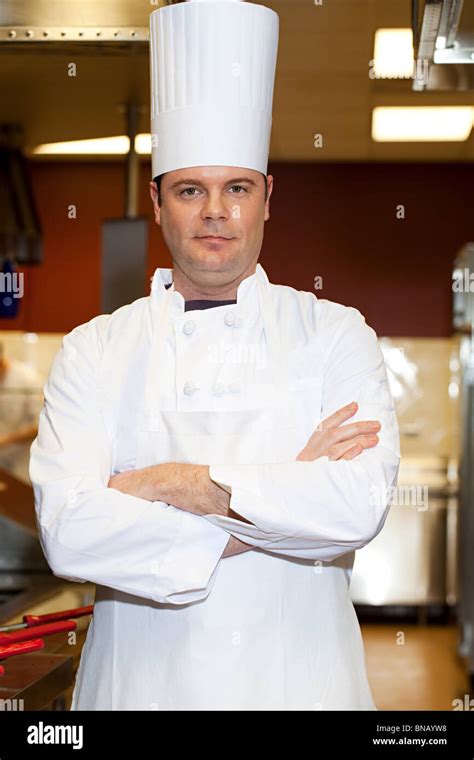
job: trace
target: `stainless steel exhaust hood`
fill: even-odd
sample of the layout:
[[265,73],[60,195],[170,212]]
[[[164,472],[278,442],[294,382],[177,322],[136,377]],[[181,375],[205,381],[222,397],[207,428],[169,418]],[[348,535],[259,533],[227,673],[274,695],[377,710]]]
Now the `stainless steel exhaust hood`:
[[415,55],[420,71],[428,69],[429,76],[414,80],[413,89],[418,91],[429,90],[474,91],[474,3],[470,0],[427,0],[423,3],[418,0],[412,0],[412,9]]
[[103,44],[111,43],[116,44],[147,42],[149,34],[149,14],[157,8],[177,3],[181,0],[152,0],[148,3],[140,3],[134,0],[49,0],[3,0],[0,9],[0,43],[8,43],[18,45],[31,45],[60,43]]
[[[0,7],[0,53],[2,64],[13,71],[27,65],[30,77],[34,75],[36,58],[68,56],[72,51],[76,57],[82,56],[82,61],[91,56],[99,60],[105,55],[115,55],[117,61],[141,53],[143,58],[148,56],[149,14],[158,7],[174,4],[175,0],[152,0],[148,3],[140,3],[135,0],[27,0],[2,0]],[[40,263],[41,259],[41,229],[34,202],[25,159],[22,153],[24,149],[24,124],[16,121],[0,124],[0,259],[5,255],[22,264]],[[17,98],[22,96],[12,91],[10,97]],[[24,63],[27,56],[30,63]]]

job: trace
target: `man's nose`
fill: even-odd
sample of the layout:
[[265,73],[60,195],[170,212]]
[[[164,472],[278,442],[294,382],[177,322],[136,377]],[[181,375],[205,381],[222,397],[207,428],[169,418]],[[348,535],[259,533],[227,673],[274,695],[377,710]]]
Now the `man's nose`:
[[203,204],[201,212],[203,218],[210,218],[214,219],[219,218],[228,218],[229,214],[229,210],[226,205],[222,197],[221,193],[209,193]]

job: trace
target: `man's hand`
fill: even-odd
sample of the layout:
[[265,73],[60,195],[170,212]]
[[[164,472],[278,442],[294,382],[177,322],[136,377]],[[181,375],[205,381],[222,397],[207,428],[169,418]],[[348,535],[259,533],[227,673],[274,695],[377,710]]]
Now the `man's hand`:
[[255,548],[251,545],[247,544],[236,538],[235,536],[231,535],[222,555],[221,554],[221,558],[224,558],[245,552]]
[[312,461],[323,456],[328,456],[330,460],[344,459],[351,460],[365,449],[375,446],[379,440],[376,434],[380,429],[381,425],[378,421],[362,421],[342,426],[342,423],[354,415],[359,405],[355,403],[341,408],[320,423],[304,448],[297,456],[298,461]]

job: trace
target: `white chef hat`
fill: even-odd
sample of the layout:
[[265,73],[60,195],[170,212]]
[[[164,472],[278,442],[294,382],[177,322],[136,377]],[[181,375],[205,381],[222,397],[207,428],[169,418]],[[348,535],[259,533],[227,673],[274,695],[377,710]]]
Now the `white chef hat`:
[[150,14],[151,133],[152,137],[152,178],[163,173],[187,167],[220,165],[248,168],[267,174],[272,118],[272,104],[278,43],[279,21],[277,13],[267,7],[240,0],[188,0],[160,8]]

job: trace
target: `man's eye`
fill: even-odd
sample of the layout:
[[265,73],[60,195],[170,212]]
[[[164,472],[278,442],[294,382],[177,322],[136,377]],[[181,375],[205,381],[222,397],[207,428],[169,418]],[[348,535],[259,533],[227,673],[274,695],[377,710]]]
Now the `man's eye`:
[[[245,193],[246,191],[246,189],[242,186],[235,185],[230,188],[230,189],[234,189],[236,188],[244,191]],[[238,194],[240,194],[239,192]]]
[[184,196],[183,195],[190,192],[191,190],[191,194],[189,194],[186,196],[184,197],[193,197],[194,193],[195,190],[196,192],[196,188],[192,187],[188,188],[187,188],[180,193],[180,195]]

